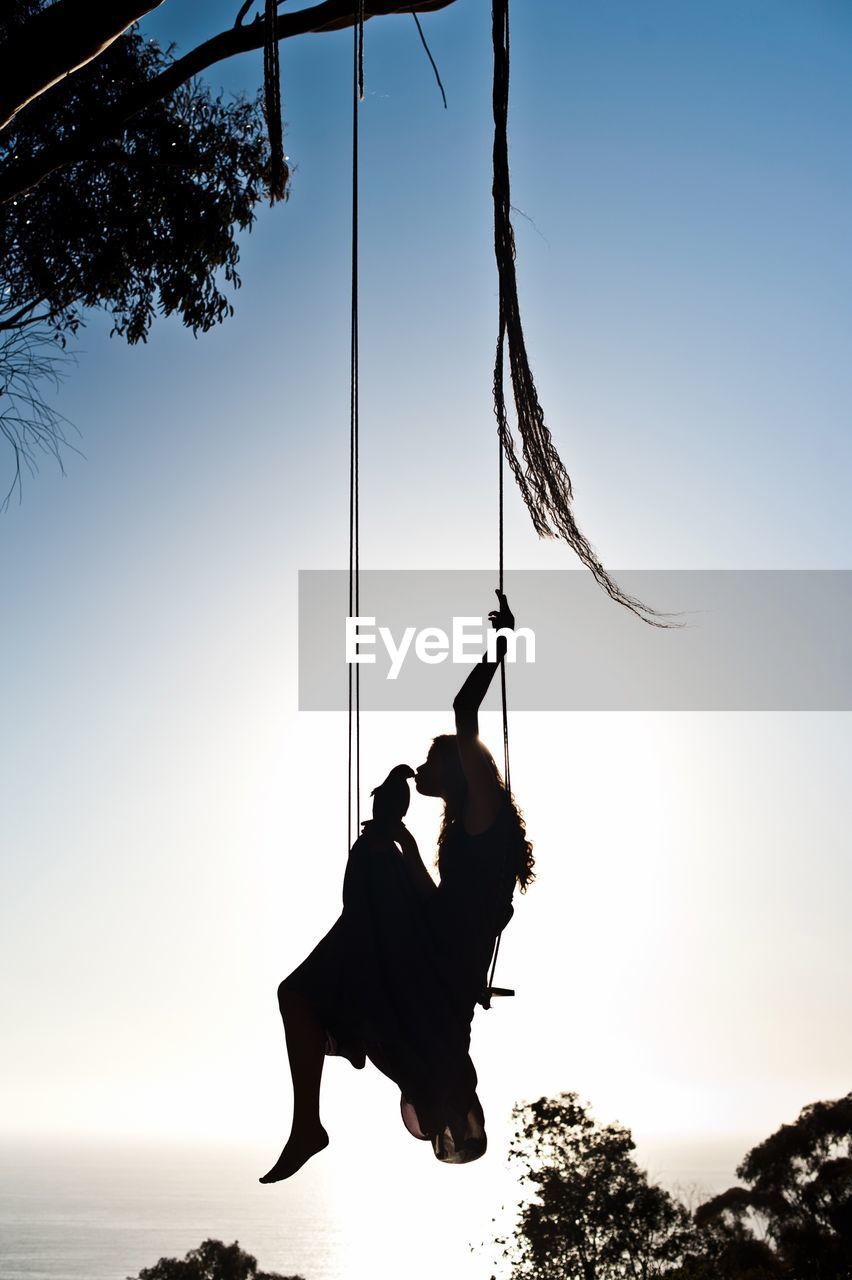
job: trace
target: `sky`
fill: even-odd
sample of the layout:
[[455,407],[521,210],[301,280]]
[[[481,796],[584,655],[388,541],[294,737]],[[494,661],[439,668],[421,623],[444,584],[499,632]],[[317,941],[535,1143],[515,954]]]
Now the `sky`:
[[[243,244],[235,317],[197,341],[173,321],[157,320],[147,345],[129,349],[92,315],[56,403],[82,433],[61,474],[48,460],[2,517],[4,889],[1,905],[4,1133],[252,1139],[276,1156],[289,1125],[290,1096],[275,989],[336,918],[346,854],[346,715],[297,711],[297,571],[346,567],[348,542],[349,33],[290,40],[282,47],[283,101],[293,186],[288,204],[264,209]],[[850,569],[850,260],[852,15],[839,0],[516,2],[513,7],[510,142],[520,291],[529,350],[551,431],[575,483],[577,519],[610,569]],[[476,1019],[472,1046],[494,1147],[493,1177],[513,1102],[571,1088],[634,1131],[642,1151],[726,1140],[738,1154],[814,1100],[848,1092],[851,1042],[847,791],[852,743],[848,713],[516,713],[512,719],[512,781],[536,850],[538,880],[517,903],[501,952],[501,976],[519,995]],[[367,568],[496,568],[496,439],[489,391],[498,295],[490,238],[490,20],[485,0],[462,0],[423,21],[449,97],[445,111],[410,18],[369,22],[362,126],[361,563]],[[366,1115],[407,1170],[427,1160],[401,1129],[391,1084],[332,1061],[326,1073],[327,1180],[350,1167]],[[365,790],[400,760],[421,761],[432,736],[453,726],[447,714],[370,713],[361,725]],[[507,490],[506,564],[510,569],[576,568],[567,546],[537,539],[516,488]],[[144,21],[147,33],[185,49],[233,21],[232,6],[167,3]],[[210,82],[230,93],[259,85],[260,57],[248,55],[213,69]],[[408,821],[428,857],[438,829],[438,805],[415,796]],[[497,755],[501,726],[487,714],[481,734]]]

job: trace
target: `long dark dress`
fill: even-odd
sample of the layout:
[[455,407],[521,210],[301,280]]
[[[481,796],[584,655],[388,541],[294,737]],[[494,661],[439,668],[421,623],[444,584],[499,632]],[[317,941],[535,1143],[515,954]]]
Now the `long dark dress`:
[[486,1147],[484,1116],[476,1091],[477,1075],[469,1054],[473,1009],[484,989],[495,937],[513,915],[512,898],[516,862],[517,832],[507,805],[489,830],[473,837],[457,822],[446,834],[439,860],[440,886],[426,898],[417,893],[396,846],[360,836],[350,851],[343,885],[343,911],[335,924],[304,961],[280,984],[309,998],[326,1033],[326,1052],[346,1057],[358,1069],[367,1058],[400,1087],[402,1119],[413,1136],[431,1141],[437,1159],[460,1164],[481,1157]]

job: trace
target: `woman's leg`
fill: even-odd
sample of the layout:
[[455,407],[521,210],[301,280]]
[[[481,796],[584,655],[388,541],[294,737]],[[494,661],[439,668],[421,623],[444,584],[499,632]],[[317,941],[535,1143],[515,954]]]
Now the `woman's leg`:
[[279,1005],[284,1023],[293,1091],[293,1118],[290,1136],[277,1162],[259,1181],[269,1183],[291,1177],[309,1158],[328,1145],[328,1136],[320,1121],[319,1108],[320,1087],[325,1053],[325,1033],[309,1001],[298,992],[289,990],[283,983],[278,991]]

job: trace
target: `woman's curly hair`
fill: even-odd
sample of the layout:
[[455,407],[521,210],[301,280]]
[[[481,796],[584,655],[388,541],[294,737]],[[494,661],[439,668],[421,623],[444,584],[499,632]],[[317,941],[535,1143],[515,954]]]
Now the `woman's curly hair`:
[[[438,838],[436,865],[440,859],[442,847],[450,831],[461,821],[463,808],[467,793],[467,783],[462,767],[455,734],[442,734],[434,738],[432,745],[437,747],[446,766],[450,787],[444,806],[442,823]],[[534,869],[533,844],[527,839],[524,816],[512,793],[507,790],[501,773],[492,755],[486,750],[486,755],[502,793],[506,804],[512,815],[517,834],[517,856],[515,870],[516,882],[523,893],[535,877]]]

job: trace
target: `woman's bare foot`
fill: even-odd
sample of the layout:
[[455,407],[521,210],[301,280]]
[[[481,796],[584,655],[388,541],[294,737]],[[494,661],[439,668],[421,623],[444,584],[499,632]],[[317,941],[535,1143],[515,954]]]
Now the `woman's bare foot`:
[[329,1145],[328,1135],[322,1124],[317,1127],[302,1133],[292,1133],[279,1158],[270,1170],[258,1180],[262,1183],[272,1183],[288,1178],[294,1174],[314,1155]]

